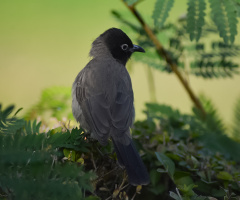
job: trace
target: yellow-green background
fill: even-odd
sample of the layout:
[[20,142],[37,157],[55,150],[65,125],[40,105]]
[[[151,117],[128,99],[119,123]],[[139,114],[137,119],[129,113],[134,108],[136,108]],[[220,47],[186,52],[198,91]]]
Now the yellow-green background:
[[[122,10],[127,14],[128,12],[120,0],[10,0],[0,0],[0,102],[5,106],[13,102],[18,107],[24,107],[25,112],[31,105],[37,102],[43,89],[52,86],[58,85],[70,87],[77,74],[86,64],[89,60],[88,54],[92,42],[97,36],[110,27],[122,27],[112,16],[110,12],[113,9],[118,10]],[[204,92],[208,96],[214,101],[225,121],[230,125],[234,103],[240,94],[240,76],[234,76],[234,78],[208,80],[191,76],[189,77],[191,86],[196,93]],[[190,112],[191,102],[188,97],[182,86],[175,76],[166,74],[153,70],[155,79],[157,98],[158,102],[168,104],[185,112]],[[143,117],[142,111],[144,107],[144,103],[150,100],[146,75],[146,66],[136,63],[131,74],[135,96],[136,116],[138,120]],[[176,0],[173,8],[170,14],[170,21],[175,21],[181,14],[185,13],[187,5],[185,0]],[[154,6],[154,0],[145,0],[138,7],[144,17],[150,16]],[[239,34],[235,41],[240,42]],[[151,23],[151,17],[146,20]]]

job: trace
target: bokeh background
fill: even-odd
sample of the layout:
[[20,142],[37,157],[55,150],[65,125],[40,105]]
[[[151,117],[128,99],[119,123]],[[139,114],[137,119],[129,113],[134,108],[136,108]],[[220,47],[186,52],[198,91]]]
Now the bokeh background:
[[[39,100],[42,90],[52,86],[66,86],[70,88],[77,74],[87,63],[90,59],[88,55],[93,40],[100,34],[110,27],[117,27],[125,29],[111,14],[111,10],[121,10],[131,17],[129,12],[120,0],[93,0],[89,1],[69,0],[14,0],[10,1],[6,0],[0,0],[0,102],[5,106],[12,104],[24,108],[23,113]],[[226,123],[231,124],[232,113],[234,104],[237,98],[240,94],[240,76],[208,80],[189,75],[189,78],[192,89],[198,94],[202,92],[207,96],[212,99]],[[191,101],[177,79],[174,74],[167,74],[153,69],[156,90],[157,102],[167,104],[179,109],[187,113],[191,112]],[[149,101],[150,97],[147,79],[145,75],[147,67],[143,64],[130,61],[133,66],[130,73],[132,80],[135,96],[136,118],[140,120],[143,116],[144,103]],[[181,15],[185,13],[187,4],[185,0],[175,2],[168,21],[174,22]],[[154,0],[149,0],[141,3],[138,7],[142,14],[149,23],[152,23],[150,16],[154,6]],[[236,43],[240,43],[239,33],[236,39]],[[240,26],[238,26],[238,32],[240,32]]]

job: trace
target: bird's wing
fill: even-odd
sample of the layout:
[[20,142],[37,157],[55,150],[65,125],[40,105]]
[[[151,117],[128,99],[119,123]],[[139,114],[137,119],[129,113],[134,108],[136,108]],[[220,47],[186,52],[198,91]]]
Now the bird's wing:
[[127,145],[129,144],[131,140],[130,131],[130,127],[132,126],[134,119],[135,115],[133,101],[134,98],[132,88],[131,80],[129,75],[125,67],[121,69],[121,75],[119,78],[116,86],[117,90],[116,95],[114,102],[111,107],[111,114],[112,126],[110,136],[111,134],[112,139],[121,143],[122,144]]
[[[111,118],[112,120],[112,125],[115,130],[113,134],[117,136],[117,137],[121,137],[125,132],[129,130],[129,129],[132,125],[134,118],[133,96],[133,94],[131,90],[129,91],[124,91],[118,88],[118,89],[115,101],[111,108],[112,112]],[[124,84],[126,83],[120,82],[120,84]]]
[[86,67],[78,76],[74,82],[77,82],[76,87],[76,98],[82,110],[84,118],[91,129],[92,136],[98,140],[102,144],[106,144],[110,133],[119,138],[120,139],[126,138],[122,136],[127,134],[129,139],[129,128],[132,124],[134,116],[133,99],[133,95],[130,77],[125,69],[122,74],[123,78],[118,78],[117,72],[108,73],[109,68],[105,68],[106,72],[100,72],[97,67],[92,68],[90,63],[90,67]]
[[101,80],[105,78],[99,74],[99,70],[90,62],[87,67],[86,67],[80,72],[75,81],[76,89],[75,88],[76,93],[76,97],[77,101],[81,108],[84,118],[84,122],[80,120],[80,124],[86,124],[89,128],[93,138],[97,139],[102,145],[106,145],[109,137],[109,132],[111,125],[110,104],[104,91],[104,82]]

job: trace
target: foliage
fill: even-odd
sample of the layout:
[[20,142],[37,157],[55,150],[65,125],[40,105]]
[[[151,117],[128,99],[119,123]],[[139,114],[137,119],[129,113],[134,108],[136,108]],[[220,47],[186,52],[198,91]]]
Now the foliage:
[[50,130],[46,134],[40,131],[40,122],[18,119],[16,115],[10,116],[13,111],[14,107],[10,106],[5,109],[1,107],[0,140],[0,193],[2,199],[67,199],[125,199],[130,198],[135,199],[207,199],[211,197],[219,199],[235,199],[240,197],[240,172],[238,166],[240,162],[240,144],[234,141],[225,135],[228,130],[219,116],[213,103],[206,97],[202,95],[201,100],[208,114],[205,120],[194,110],[193,115],[183,113],[166,105],[154,104],[146,104],[146,119],[135,123],[132,130],[134,142],[150,174],[151,184],[142,188],[136,188],[128,184],[126,175],[123,170],[118,166],[111,142],[106,146],[102,146],[81,129],[76,128],[60,127]]
[[25,114],[25,118],[26,120],[35,119],[37,118],[37,116],[41,115],[43,119],[48,120],[49,120],[50,117],[54,117],[61,121],[64,116],[65,116],[69,119],[73,119],[72,113],[70,109],[71,95],[71,89],[68,87],[53,86],[42,91],[41,96],[41,97],[38,103],[31,107],[27,113]]
[[235,1],[223,0],[220,1],[216,0],[212,0],[210,1],[209,1],[211,9],[212,9],[212,19],[217,27],[220,35],[224,40],[225,43],[229,43],[229,40],[232,44],[233,43],[237,34],[237,25],[238,21],[237,19],[238,11],[236,8]]
[[[210,113],[206,121],[202,120],[199,115],[189,115],[183,114],[169,106],[156,104],[146,104],[147,108],[145,112],[148,116],[146,120],[136,122],[133,131],[134,138],[137,138],[137,143],[142,146],[145,153],[144,159],[150,171],[151,183],[148,187],[144,189],[143,194],[149,197],[149,199],[171,199],[170,196],[174,199],[208,199],[211,197],[218,199],[236,199],[240,197],[240,188],[239,184],[240,172],[238,167],[240,160],[240,144],[232,140],[225,135],[226,129],[213,129],[218,124],[220,119],[214,107],[211,108],[209,100],[205,98],[203,101],[207,102],[208,110],[215,110],[214,115]],[[155,152],[156,156],[152,153]]]
[[223,121],[219,115],[217,109],[214,105],[212,101],[203,94],[202,93],[199,97],[207,113],[208,113],[206,117],[205,115],[205,119],[204,119],[202,117],[198,110],[195,108],[193,108],[193,111],[198,118],[202,118],[203,121],[204,120],[209,130],[219,133],[224,133],[225,129],[225,126]]
[[[208,3],[210,4],[211,12],[211,18],[218,30],[219,34],[223,39],[226,44],[233,43],[237,34],[237,27],[238,21],[237,19],[240,15],[240,2],[237,0],[207,0],[192,0],[188,0],[187,21],[187,26],[186,30],[189,35],[190,40],[194,40],[199,41],[202,35],[202,29],[206,22],[205,17],[206,8]],[[156,0],[155,6],[154,8],[152,17],[156,28],[161,29],[163,26],[174,3],[174,0]],[[129,5],[133,5],[133,0],[125,0]],[[135,4],[141,1],[134,0]]]
[[153,13],[152,17],[154,21],[155,26],[159,28],[160,29],[162,28],[168,16],[168,14],[172,7],[174,3],[174,0],[156,0],[156,2]]
[[62,149],[65,148],[71,148],[77,151],[88,152],[89,150],[87,145],[84,140],[83,135],[80,135],[81,130],[73,129],[72,131],[60,132],[53,134],[54,130],[47,133],[39,133],[40,123],[32,122],[28,122],[22,119],[17,119],[16,116],[10,116],[15,106],[10,106],[3,110],[1,106],[0,115],[1,117],[0,122],[0,189],[1,199],[70,199],[83,199],[86,191],[93,191],[91,180],[95,177],[94,173],[85,171],[83,166],[76,163],[68,162],[64,162],[64,157]]
[[204,19],[205,14],[206,4],[204,0],[189,0],[188,3],[187,22],[187,32],[189,33],[190,39],[191,40],[197,39],[195,40],[197,41],[200,39],[202,31],[202,28],[205,22]]
[[[154,33],[159,39],[161,41],[170,57],[186,75],[191,74],[205,78],[220,78],[231,77],[236,74],[240,74],[238,70],[239,64],[240,46],[236,44],[232,44],[230,45],[216,40],[212,38],[216,38],[217,30],[212,23],[205,22],[201,29],[198,26],[202,23],[203,19],[199,17],[198,18],[181,16],[177,22],[164,25],[161,29],[154,29]],[[122,14],[118,11],[113,11],[112,13],[118,21],[124,24],[124,28],[128,27],[129,31],[134,33],[131,36],[136,42],[146,50],[146,54],[135,54],[133,58],[137,61],[143,62],[149,66],[161,71],[171,73],[172,71],[167,63],[159,57],[153,44],[149,38],[141,27],[131,22],[129,18],[124,18]],[[191,37],[200,37],[200,33],[202,38],[201,42],[195,43],[190,42],[187,36],[189,33],[191,29]],[[197,13],[191,13],[192,9],[188,13],[189,16]],[[211,42],[207,39],[211,37]],[[190,2],[193,3],[197,1]]]

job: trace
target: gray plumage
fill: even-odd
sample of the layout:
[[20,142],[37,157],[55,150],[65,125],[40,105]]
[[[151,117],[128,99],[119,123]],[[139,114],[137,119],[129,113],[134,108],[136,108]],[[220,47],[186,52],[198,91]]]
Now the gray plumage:
[[136,51],[145,52],[142,48],[133,44],[126,34],[119,29],[113,28],[108,30],[98,37],[93,43],[90,55],[93,59],[86,65],[84,69],[80,71],[73,84],[72,91],[72,111],[75,118],[86,131],[91,133],[91,137],[97,139],[101,145],[107,145],[109,137],[112,139],[117,156],[119,164],[125,167],[128,174],[129,182],[133,185],[141,185],[148,184],[149,180],[148,174],[144,165],[133,144],[130,133],[130,128],[134,121],[135,113],[133,103],[134,99],[131,80],[125,65],[133,52]]

